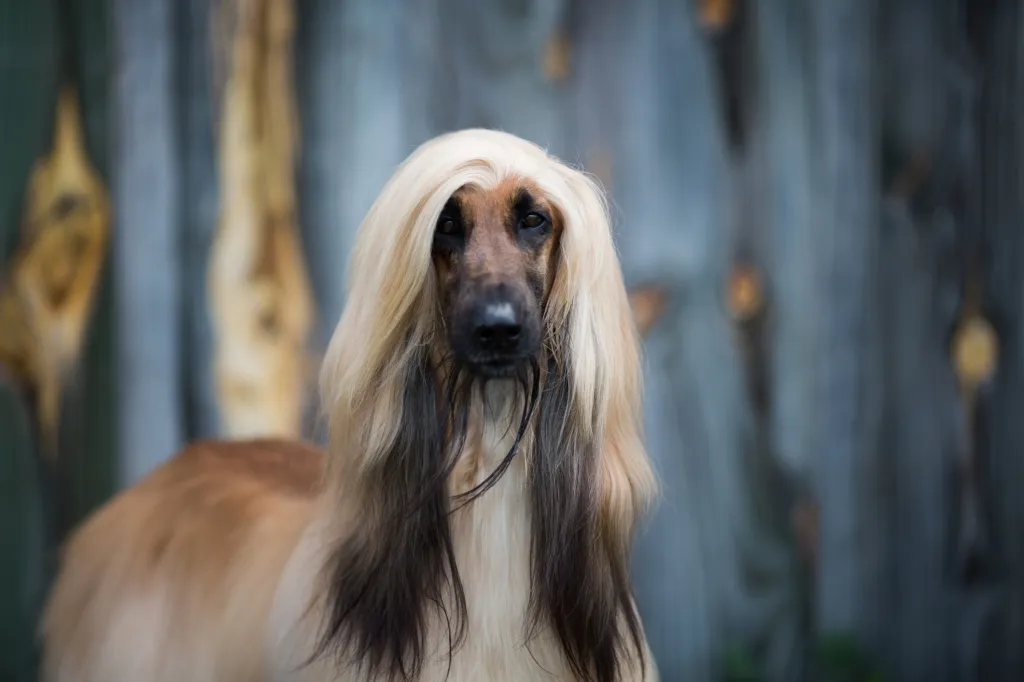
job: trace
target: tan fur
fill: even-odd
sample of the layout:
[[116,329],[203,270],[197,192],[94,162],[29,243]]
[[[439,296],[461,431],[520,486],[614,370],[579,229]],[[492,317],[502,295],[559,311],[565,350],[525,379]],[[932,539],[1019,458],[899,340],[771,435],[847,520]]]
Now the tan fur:
[[[340,680],[323,660],[290,678],[288,671],[304,660],[305,647],[315,634],[316,610],[306,614],[300,605],[315,600],[312,568],[324,562],[325,517],[315,515],[324,454],[310,445],[278,440],[199,442],[181,452],[134,487],[118,495],[78,529],[65,551],[65,563],[75,568],[64,572],[53,593],[41,629],[48,646],[41,679],[47,682],[174,682],[180,680],[258,682],[289,679],[295,682]],[[456,516],[456,535],[471,539],[457,547],[470,609],[470,639],[456,660],[448,682],[569,680],[552,641],[542,639],[526,650],[521,645],[522,619],[528,594],[528,520],[523,503],[525,464],[519,459],[493,490]],[[492,426],[468,441],[465,462],[474,462],[473,473],[462,471],[456,492],[477,485],[496,462],[496,453],[506,451],[512,434]],[[284,653],[271,675],[267,670],[267,635]],[[439,660],[424,674],[423,682],[443,681],[447,665]],[[271,602],[280,579],[276,611],[271,617]],[[645,679],[658,682],[653,666]]]
[[[356,239],[349,299],[324,361],[320,384],[330,433],[328,458],[321,477],[321,456],[310,448],[282,442],[206,443],[193,446],[101,509],[72,537],[44,617],[44,682],[363,682],[325,657],[306,667],[321,626],[330,552],[355,531],[355,520],[367,497],[364,475],[389,447],[401,422],[402,370],[411,348],[440,341],[435,313],[441,285],[430,258],[434,227],[445,201],[463,185],[495,189],[505,177],[531,178],[563,220],[557,272],[550,279],[545,324],[567,330],[563,352],[573,358],[571,414],[566,429],[597,442],[598,533],[623,547],[656,486],[640,437],[639,345],[600,193],[588,178],[552,160],[539,148],[502,132],[471,130],[434,138],[405,161],[372,207]],[[496,486],[452,518],[452,538],[468,606],[467,638],[451,660],[450,682],[573,681],[551,632],[543,627],[527,649],[523,646],[530,582],[530,507],[524,499],[532,443],[528,434],[511,468]],[[498,381],[475,401],[460,466],[449,481],[453,494],[481,481],[507,452],[515,435],[508,422],[521,405],[506,392],[510,384]],[[447,672],[444,622],[436,617],[428,625],[429,652],[420,682],[440,682]],[[645,676],[629,665],[621,682],[658,681],[650,655]]]
[[310,515],[323,470],[323,453],[302,444],[268,440],[198,443],[181,452],[135,486],[116,496],[76,531],[64,552],[66,569],[56,585],[41,627],[48,647],[43,670],[43,680],[94,682],[184,680],[205,681],[265,679],[262,649],[269,605],[281,570]]
[[[542,192],[525,178],[511,177],[486,190],[476,187],[464,187],[455,193],[467,221],[474,226],[464,253],[457,255],[453,253],[434,254],[434,264],[443,299],[448,296],[457,279],[463,278],[484,283],[504,278],[522,281],[530,274],[536,274],[545,286],[545,291],[551,291],[555,269],[553,261],[562,230],[562,220],[556,208],[544,199]],[[525,251],[517,246],[515,237],[508,229],[509,218],[520,190],[528,191],[537,198],[538,207],[551,214],[554,223],[552,237],[544,241],[538,249]]]

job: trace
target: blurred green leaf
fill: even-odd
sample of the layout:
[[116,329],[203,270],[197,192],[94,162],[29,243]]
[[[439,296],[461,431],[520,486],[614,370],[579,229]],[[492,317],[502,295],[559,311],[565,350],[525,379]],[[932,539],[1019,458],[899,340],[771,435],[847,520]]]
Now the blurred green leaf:
[[818,644],[818,667],[823,682],[881,682],[882,678],[881,674],[871,663],[853,637],[845,634],[835,633],[822,636]]
[[744,649],[737,646],[733,646],[726,649],[723,655],[723,682],[760,682],[761,678],[754,657]]

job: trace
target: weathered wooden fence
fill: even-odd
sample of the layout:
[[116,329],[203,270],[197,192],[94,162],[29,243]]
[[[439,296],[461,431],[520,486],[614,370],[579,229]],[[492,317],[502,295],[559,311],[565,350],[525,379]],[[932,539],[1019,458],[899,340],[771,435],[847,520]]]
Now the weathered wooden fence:
[[[307,0],[296,4],[295,70],[301,128],[298,188],[299,222],[319,314],[314,349],[322,348],[344,302],[345,260],[357,224],[392,168],[418,143],[437,132],[468,126],[498,127],[529,137],[598,174],[612,192],[620,251],[629,282],[657,282],[670,290],[669,308],[647,338],[647,432],[665,494],[635,548],[635,582],[654,652],[666,681],[864,679],[871,669],[893,682],[998,682],[1024,679],[1024,464],[1024,11],[1019,0],[532,0]],[[89,155],[112,189],[114,243],[81,369],[62,420],[61,459],[71,473],[71,507],[78,518],[189,439],[219,433],[205,268],[218,218],[217,63],[211,57],[209,0],[67,0],[12,0],[0,5],[0,246],[14,251],[28,169],[49,146],[58,75],[58,13],[70,10]],[[0,567],[0,679],[32,679],[32,625],[41,594],[40,497],[34,480],[28,416],[5,387],[0,402],[0,502],[4,518]]]

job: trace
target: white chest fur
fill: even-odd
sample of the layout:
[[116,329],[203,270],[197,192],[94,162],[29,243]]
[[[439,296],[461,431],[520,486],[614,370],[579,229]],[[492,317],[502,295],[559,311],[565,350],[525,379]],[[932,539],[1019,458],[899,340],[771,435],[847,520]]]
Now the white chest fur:
[[[467,600],[467,638],[452,662],[450,682],[468,682],[472,680],[516,681],[573,679],[562,671],[561,655],[545,631],[526,646],[526,630],[530,593],[530,501],[527,488],[525,458],[520,454],[493,488],[466,508],[456,513],[453,523],[455,550]],[[475,478],[478,483],[495,468],[512,446],[516,430],[505,423],[487,420],[481,440],[485,453]],[[427,676],[431,682],[443,680],[447,667],[445,660]]]
[[[525,638],[530,594],[530,502],[527,489],[525,456],[520,453],[494,487],[452,516],[452,538],[467,605],[466,637],[449,662],[447,623],[441,614],[433,619],[429,636],[432,650],[424,666],[421,682],[517,682],[573,680],[550,633],[541,630],[527,647]],[[318,518],[303,536],[282,577],[271,618],[270,665],[274,682],[364,682],[343,671],[339,672],[329,659],[303,666],[315,634],[316,612],[301,625],[304,608],[312,596],[314,570],[318,572],[330,550],[325,541],[327,520]],[[472,475],[459,486],[477,484],[493,471],[514,444],[518,422],[492,416],[478,421],[482,428],[477,438],[468,440],[465,457],[475,459]]]

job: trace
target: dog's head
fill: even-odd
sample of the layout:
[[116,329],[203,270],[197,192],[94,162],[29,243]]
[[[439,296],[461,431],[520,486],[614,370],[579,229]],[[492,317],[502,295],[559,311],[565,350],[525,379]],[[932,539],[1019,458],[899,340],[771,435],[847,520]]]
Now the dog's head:
[[539,355],[543,338],[543,308],[557,268],[556,256],[562,218],[544,192],[527,179],[511,176],[488,188],[469,185],[461,187],[446,202],[436,224],[431,257],[437,276],[439,304],[448,344],[456,361],[485,378],[507,377]]

